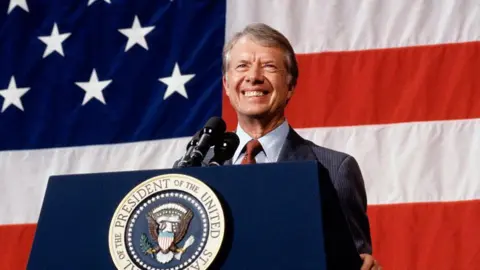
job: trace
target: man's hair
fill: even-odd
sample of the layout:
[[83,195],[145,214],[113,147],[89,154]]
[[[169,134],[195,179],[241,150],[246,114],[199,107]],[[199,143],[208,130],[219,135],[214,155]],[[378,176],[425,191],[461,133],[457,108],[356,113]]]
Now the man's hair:
[[246,26],[242,31],[235,33],[231,39],[224,45],[222,56],[222,73],[225,75],[227,71],[229,62],[229,55],[230,51],[240,38],[247,36],[262,46],[273,47],[277,47],[281,49],[285,52],[285,64],[287,68],[288,75],[288,82],[290,89],[296,86],[299,73],[298,70],[298,66],[293,48],[287,38],[281,33],[275,29],[263,23],[253,23]]

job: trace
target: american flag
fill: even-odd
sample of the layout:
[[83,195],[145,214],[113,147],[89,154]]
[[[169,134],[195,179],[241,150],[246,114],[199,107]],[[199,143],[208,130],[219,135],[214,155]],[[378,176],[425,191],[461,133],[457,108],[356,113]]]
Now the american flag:
[[184,152],[189,138],[212,116],[223,116],[231,131],[236,125],[235,115],[222,91],[221,76],[221,50],[227,38],[250,22],[264,22],[283,32],[292,41],[300,66],[299,84],[287,113],[289,123],[302,135],[318,144],[351,154],[358,160],[366,181],[374,255],[386,269],[473,269],[480,264],[480,101],[480,2],[476,0],[448,0],[428,1],[406,0],[333,1],[243,0],[156,0],[1,0],[0,8],[0,269],[23,269],[27,262],[48,177],[58,174],[169,168]]

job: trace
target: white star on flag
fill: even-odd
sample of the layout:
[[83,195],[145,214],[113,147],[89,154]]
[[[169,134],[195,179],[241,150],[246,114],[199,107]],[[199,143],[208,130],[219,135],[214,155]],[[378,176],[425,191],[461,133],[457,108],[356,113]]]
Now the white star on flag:
[[[86,5],[89,6],[98,0],[89,0],[88,4]],[[109,4],[111,4],[111,0],[103,0]]]
[[23,105],[21,101],[21,97],[28,91],[31,89],[29,87],[21,88],[17,88],[16,82],[14,76],[12,76],[7,89],[0,90],[0,96],[4,97],[4,102],[2,108],[2,114],[10,105],[14,105],[21,110],[24,111]]
[[26,0],[10,0],[10,1],[7,13],[8,14],[17,6],[28,12],[29,12],[29,9]]
[[82,107],[84,105],[93,98],[95,98],[104,104],[106,104],[102,91],[113,81],[111,80],[99,81],[98,78],[97,74],[95,69],[93,69],[90,79],[88,82],[77,82],[75,83],[85,91],[85,95],[82,103]]
[[192,74],[182,75],[179,68],[178,63],[175,63],[174,69],[172,73],[172,76],[168,77],[160,78],[159,80],[168,86],[163,99],[165,100],[169,97],[176,92],[188,99],[188,96],[185,87],[185,83],[186,83],[192,79],[195,75],[196,74]]
[[129,28],[119,29],[119,32],[128,37],[128,41],[125,49],[125,53],[127,51],[136,44],[137,44],[148,50],[148,46],[145,37],[148,34],[155,28],[155,26],[143,27],[141,25],[138,16],[135,16],[133,24],[131,28]]
[[69,33],[59,34],[58,26],[55,22],[50,36],[42,36],[38,37],[41,41],[47,45],[47,46],[43,55],[43,58],[47,57],[50,54],[55,51],[59,53],[60,55],[64,56],[64,54],[62,44],[71,34],[72,33]]

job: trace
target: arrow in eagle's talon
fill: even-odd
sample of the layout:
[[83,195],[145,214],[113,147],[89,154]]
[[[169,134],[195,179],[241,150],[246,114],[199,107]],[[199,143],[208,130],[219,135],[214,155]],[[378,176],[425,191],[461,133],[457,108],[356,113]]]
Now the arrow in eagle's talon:
[[194,237],[192,236],[190,236],[187,240],[182,248],[177,249],[177,252],[179,252],[175,254],[175,258],[178,260],[180,260],[182,255],[188,247],[192,245],[194,242]]

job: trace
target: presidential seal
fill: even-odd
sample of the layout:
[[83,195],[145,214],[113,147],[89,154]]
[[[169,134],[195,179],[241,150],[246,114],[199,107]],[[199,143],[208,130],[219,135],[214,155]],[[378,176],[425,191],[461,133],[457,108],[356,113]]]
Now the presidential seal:
[[125,196],[117,208],[111,221],[109,232],[109,247],[111,256],[115,265],[119,269],[178,270],[184,269],[191,270],[207,269],[219,252],[225,231],[225,222],[222,207],[214,192],[203,182],[190,176],[178,174],[167,174],[151,178],[138,185]]

